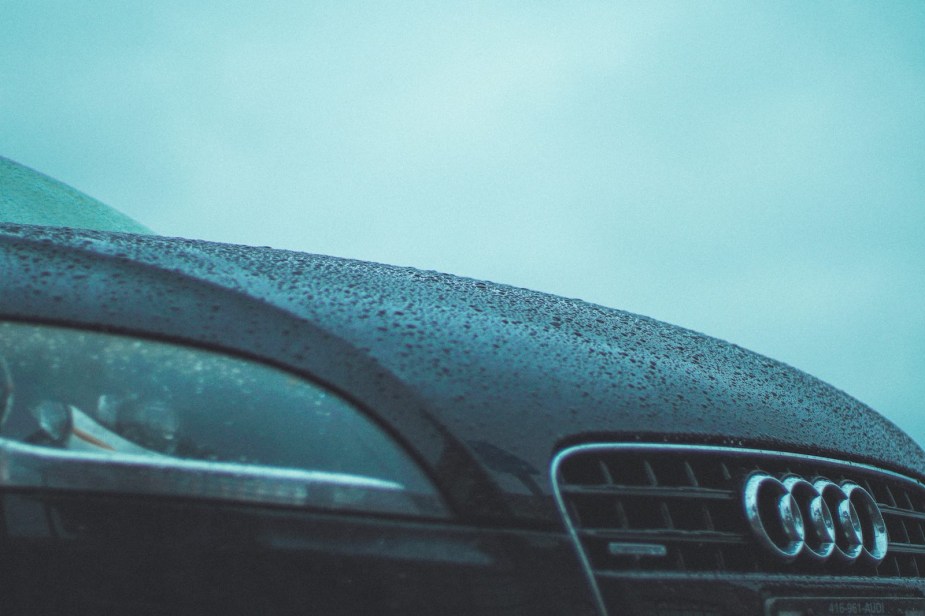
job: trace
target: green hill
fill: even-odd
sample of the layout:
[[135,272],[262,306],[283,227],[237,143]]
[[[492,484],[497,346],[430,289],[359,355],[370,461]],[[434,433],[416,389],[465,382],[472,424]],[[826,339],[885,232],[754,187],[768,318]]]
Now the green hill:
[[8,159],[0,157],[0,222],[66,227],[147,234],[152,234],[151,230],[116,210],[54,179]]

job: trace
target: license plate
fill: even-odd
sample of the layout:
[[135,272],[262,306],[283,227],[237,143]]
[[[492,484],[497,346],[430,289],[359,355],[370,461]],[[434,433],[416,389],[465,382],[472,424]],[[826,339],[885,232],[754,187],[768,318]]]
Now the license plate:
[[925,616],[925,599],[917,598],[898,598],[894,597],[884,598],[856,597],[815,597],[811,598],[773,598],[766,601],[766,615],[772,616]]

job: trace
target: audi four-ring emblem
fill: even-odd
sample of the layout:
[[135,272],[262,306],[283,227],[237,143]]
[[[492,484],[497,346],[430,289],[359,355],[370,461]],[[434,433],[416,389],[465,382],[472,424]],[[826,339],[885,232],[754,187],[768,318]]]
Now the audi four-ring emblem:
[[832,561],[847,564],[858,562],[877,564],[886,556],[888,541],[887,529],[879,507],[869,492],[854,482],[845,481],[838,484],[827,479],[817,479],[811,482],[799,476],[789,475],[780,479],[765,473],[754,473],[747,480],[744,490],[744,503],[747,520],[759,542],[781,560],[788,562],[798,559],[817,562]]

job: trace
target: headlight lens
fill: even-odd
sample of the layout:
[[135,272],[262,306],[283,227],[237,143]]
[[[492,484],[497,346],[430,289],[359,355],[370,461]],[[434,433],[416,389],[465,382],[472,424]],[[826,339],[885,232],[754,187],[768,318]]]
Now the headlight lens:
[[440,516],[446,513],[431,483],[396,443],[347,401],[314,383],[260,363],[208,351],[154,341],[67,328],[0,321],[0,485],[209,498],[301,506]]

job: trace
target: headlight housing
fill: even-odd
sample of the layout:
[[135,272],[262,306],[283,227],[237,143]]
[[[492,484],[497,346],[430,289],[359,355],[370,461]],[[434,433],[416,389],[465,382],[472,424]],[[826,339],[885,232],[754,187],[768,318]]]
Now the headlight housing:
[[210,351],[139,338],[53,326],[0,321],[0,485],[95,492],[151,494],[386,513],[443,516],[447,513],[434,487],[412,460],[384,431],[343,398],[310,381],[264,364]]

